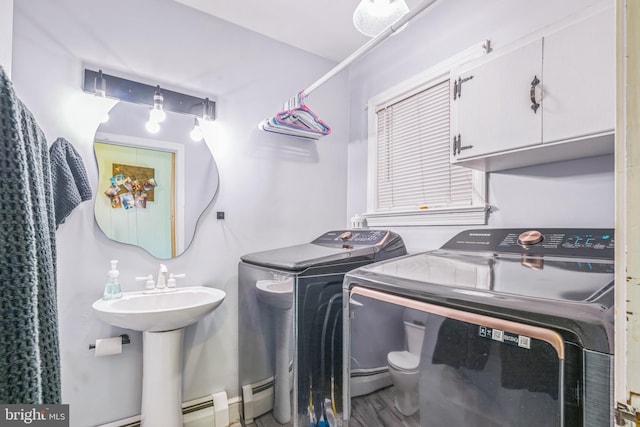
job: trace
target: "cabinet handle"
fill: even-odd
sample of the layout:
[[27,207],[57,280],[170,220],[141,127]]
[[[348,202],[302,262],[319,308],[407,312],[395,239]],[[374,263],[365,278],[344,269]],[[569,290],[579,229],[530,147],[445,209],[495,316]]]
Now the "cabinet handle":
[[535,91],[536,86],[540,83],[540,80],[536,77],[538,76],[534,76],[534,78],[531,83],[530,94],[530,99],[532,104],[531,109],[535,112],[533,113],[537,113],[537,109],[541,106],[540,105],[536,100]]

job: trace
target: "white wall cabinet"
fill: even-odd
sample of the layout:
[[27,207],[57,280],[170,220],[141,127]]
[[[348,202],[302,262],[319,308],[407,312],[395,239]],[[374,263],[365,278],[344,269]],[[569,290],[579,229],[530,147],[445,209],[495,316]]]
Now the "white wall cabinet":
[[480,61],[462,65],[452,74],[452,147],[451,154],[452,162],[464,166],[491,171],[604,154],[613,152],[613,134],[615,123],[615,21],[613,9],[609,8],[558,30],[529,41],[493,58],[489,55]]
[[542,78],[542,40],[540,39],[514,51],[478,65],[472,64],[460,69],[455,78],[453,109],[456,127],[452,134],[460,139],[460,146],[455,153],[455,159],[463,159],[542,143],[542,115],[540,111],[536,113],[530,108],[529,91],[530,82],[535,76]]

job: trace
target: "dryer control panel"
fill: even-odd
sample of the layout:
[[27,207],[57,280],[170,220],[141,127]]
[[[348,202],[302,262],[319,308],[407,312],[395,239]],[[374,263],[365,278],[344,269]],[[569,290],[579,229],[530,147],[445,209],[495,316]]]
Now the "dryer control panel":
[[614,229],[576,229],[544,228],[542,229],[476,229],[463,231],[442,246],[442,249],[450,249],[462,251],[475,251],[529,254],[590,258],[614,259]]
[[341,247],[346,244],[353,246],[375,246],[383,243],[389,234],[389,231],[379,230],[337,230],[328,232],[312,241],[311,243],[327,246],[336,246]]

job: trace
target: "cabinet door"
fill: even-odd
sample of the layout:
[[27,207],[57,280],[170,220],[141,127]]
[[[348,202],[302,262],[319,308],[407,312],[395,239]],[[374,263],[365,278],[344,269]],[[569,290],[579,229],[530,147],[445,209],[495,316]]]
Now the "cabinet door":
[[531,83],[535,76],[542,81],[542,38],[522,47],[493,59],[488,59],[480,65],[461,68],[455,77],[456,82],[460,78],[463,82],[461,87],[460,96],[452,103],[454,115],[452,130],[452,137],[460,135],[460,145],[463,149],[454,155],[453,159],[461,159],[534,145],[542,143],[542,113],[539,108],[535,113],[531,107],[532,103],[530,97]]
[[545,37],[543,41],[544,73],[543,96],[543,142],[551,142],[571,138],[580,137],[613,130],[615,125],[615,18],[613,8],[607,10]]

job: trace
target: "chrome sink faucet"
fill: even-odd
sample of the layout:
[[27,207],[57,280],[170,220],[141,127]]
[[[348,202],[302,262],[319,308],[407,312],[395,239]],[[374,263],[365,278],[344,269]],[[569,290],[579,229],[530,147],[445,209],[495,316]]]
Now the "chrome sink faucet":
[[155,286],[156,289],[164,289],[166,286],[166,278],[168,271],[166,265],[162,264],[160,264],[157,278]]
[[161,291],[172,291],[176,290],[176,279],[186,277],[186,274],[168,274],[168,269],[166,265],[160,263],[158,274],[155,283],[154,283],[152,275],[136,277],[136,281],[145,281],[146,283],[144,293],[155,293]]

